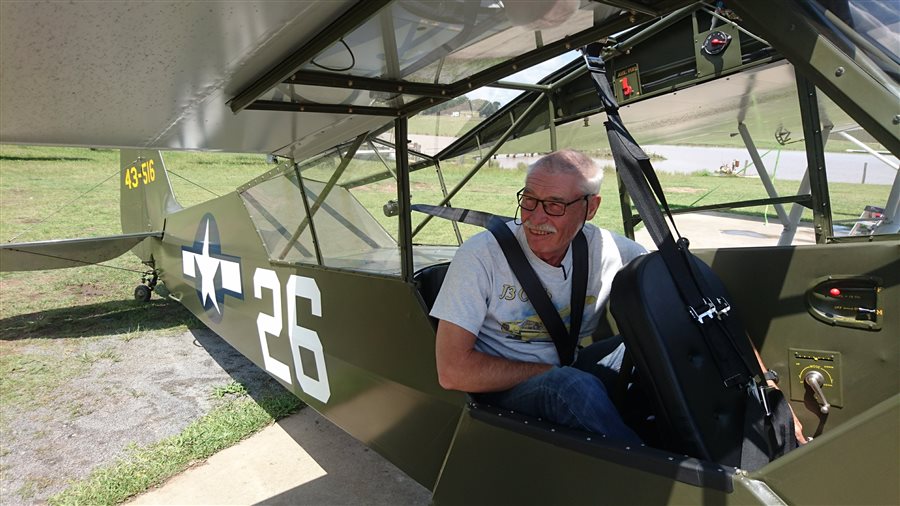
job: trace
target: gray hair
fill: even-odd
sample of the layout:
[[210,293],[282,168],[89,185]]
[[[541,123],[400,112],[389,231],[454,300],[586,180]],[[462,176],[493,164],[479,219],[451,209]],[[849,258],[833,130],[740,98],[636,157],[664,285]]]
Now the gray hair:
[[574,173],[579,175],[583,181],[581,185],[584,192],[588,194],[599,195],[603,176],[603,171],[593,160],[582,152],[570,149],[563,149],[543,156],[528,167],[526,178],[536,171],[546,171],[550,173]]

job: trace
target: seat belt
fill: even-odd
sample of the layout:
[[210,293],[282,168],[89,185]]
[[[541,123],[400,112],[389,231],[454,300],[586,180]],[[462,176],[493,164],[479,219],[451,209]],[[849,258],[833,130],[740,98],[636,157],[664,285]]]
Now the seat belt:
[[571,365],[574,361],[576,348],[582,320],[587,286],[587,242],[583,232],[579,230],[572,243],[573,267],[570,306],[570,327],[567,331],[561,317],[548,296],[547,292],[527,258],[515,236],[506,223],[499,219],[492,222],[489,229],[497,240],[510,266],[526,293],[531,303],[554,342],[562,366]]
[[[617,169],[674,281],[676,288],[692,317],[698,324],[726,386],[746,386],[749,395],[758,402],[747,402],[745,408],[744,439],[740,465],[746,469],[756,469],[797,446],[793,433],[793,422],[788,405],[781,391],[767,387],[765,377],[757,362],[748,358],[733,335],[721,321],[731,309],[729,303],[721,299],[714,300],[703,295],[711,293],[703,276],[698,273],[688,250],[688,241],[680,237],[660,184],[648,157],[630,135],[618,113],[618,107],[606,76],[605,64],[600,56],[602,47],[598,42],[584,47],[584,59],[608,119],[605,124]],[[712,339],[705,324],[712,321],[726,337],[727,344],[718,339]],[[676,243],[659,207],[661,206],[679,237]],[[739,360],[732,359],[735,351]]]
[[461,208],[458,208],[425,204],[414,204],[410,206],[411,210],[452,221],[458,222],[481,227],[487,229],[490,227],[491,220],[498,219],[503,222],[507,222],[514,219],[513,217],[500,216],[489,213]]
[[587,288],[588,262],[587,241],[583,231],[579,231],[572,243],[573,272],[570,305],[570,326],[567,330],[563,321],[549,297],[545,288],[527,258],[515,236],[506,223],[513,218],[501,217],[479,211],[422,204],[411,205],[412,210],[451,220],[487,228],[494,236],[500,246],[511,269],[523,288],[528,298],[551,337],[557,350],[561,366],[570,365],[574,362],[578,338],[582,323]]
[[[604,61],[599,56],[601,45],[592,44],[585,48],[585,60],[608,119],[605,123],[611,148],[617,169],[674,281],[681,298],[687,305],[686,309],[697,323],[719,370],[723,382],[728,386],[742,386],[755,377],[765,384],[757,363],[749,361],[734,338],[721,323],[720,319],[727,316],[730,306],[724,299],[714,299],[706,296],[709,290],[703,277],[696,273],[692,257],[688,250],[688,241],[679,235],[660,184],[649,158],[637,144],[625,127],[618,113],[618,107],[606,77]],[[727,337],[724,341],[710,338],[706,326],[711,323],[718,326]],[[660,208],[664,210],[680,239],[676,242]],[[735,351],[738,359],[734,359]]]

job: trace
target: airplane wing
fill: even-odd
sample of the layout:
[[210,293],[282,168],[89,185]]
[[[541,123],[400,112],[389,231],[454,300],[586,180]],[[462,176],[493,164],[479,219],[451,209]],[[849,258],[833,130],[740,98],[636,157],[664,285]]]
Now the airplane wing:
[[[261,7],[249,2],[137,3],[3,3],[0,7],[0,56],[5,70],[0,78],[0,140],[7,143],[221,150],[245,152],[271,152],[291,142],[295,136],[346,121],[330,114],[299,119],[287,114],[233,114],[226,104],[233,94],[250,83],[298,45],[307,44],[328,21],[344,14],[355,4],[350,1],[323,2],[278,2]],[[364,128],[365,119],[359,117],[354,128]]]
[[148,237],[162,237],[162,232],[146,232],[103,237],[60,240],[53,240],[12,244],[0,244],[0,265],[3,271],[28,271],[67,268],[94,264],[116,258],[125,253]]
[[669,9],[682,1],[644,2],[640,13],[594,2],[536,2],[524,1],[492,2],[364,1],[337,0],[325,2],[238,2],[114,3],[4,2],[0,5],[0,110],[0,142],[10,143],[274,153],[302,159],[363,133],[388,127],[397,116],[425,108],[598,39],[658,13],[653,6]]

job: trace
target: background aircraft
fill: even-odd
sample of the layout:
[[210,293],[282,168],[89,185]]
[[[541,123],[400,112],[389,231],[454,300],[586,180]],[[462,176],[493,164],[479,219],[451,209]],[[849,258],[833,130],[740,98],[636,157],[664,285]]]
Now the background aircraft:
[[[773,1],[727,2],[726,9],[680,1],[506,2],[343,2],[274,4],[1,4],[0,9],[0,142],[121,147],[122,236],[77,242],[2,246],[3,269],[59,267],[60,257],[94,262],[132,249],[155,273],[140,294],[162,286],[212,329],[318,411],[434,491],[436,503],[577,502],[896,502],[898,391],[898,289],[897,181],[889,188],[875,235],[835,236],[823,145],[831,132],[842,132],[899,154],[896,37],[897,9],[875,12],[868,2],[829,3]],[[605,41],[625,121],[641,142],[736,143],[738,138],[752,156],[755,137],[772,135],[777,143],[803,138],[810,170],[795,196],[770,195],[766,202],[811,207],[818,246],[707,250],[701,254],[726,282],[766,363],[781,373],[783,387],[815,442],[753,473],[671,452],[671,446],[633,448],[468,403],[462,394],[440,389],[434,366],[434,328],[426,310],[455,247],[422,242],[433,223],[411,215],[416,179],[462,155],[479,157],[474,169],[429,202],[459,204],[458,193],[508,141],[539,151],[578,144],[582,130],[601,138],[596,97],[578,62],[562,68],[535,86],[498,83],[524,92],[433,156],[415,152],[407,144],[411,117],[520,70],[598,40]],[[284,163],[229,194],[183,210],[171,193],[160,148],[272,153]],[[635,222],[625,194],[621,197],[626,233]],[[824,377],[817,393],[804,383],[812,371]],[[388,183],[366,197],[363,187]],[[736,208],[747,202],[722,202],[719,207]],[[786,231],[798,221],[785,213]]]

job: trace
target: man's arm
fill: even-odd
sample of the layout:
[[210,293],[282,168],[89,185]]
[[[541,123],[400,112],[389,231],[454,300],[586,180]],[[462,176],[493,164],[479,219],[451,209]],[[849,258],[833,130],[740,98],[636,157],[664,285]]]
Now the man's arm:
[[550,364],[522,362],[495,357],[475,350],[476,336],[462,327],[444,320],[439,320],[436,341],[436,359],[439,381],[442,387],[449,390],[456,390],[474,393],[500,391],[508,389],[528,379],[552,368]]

